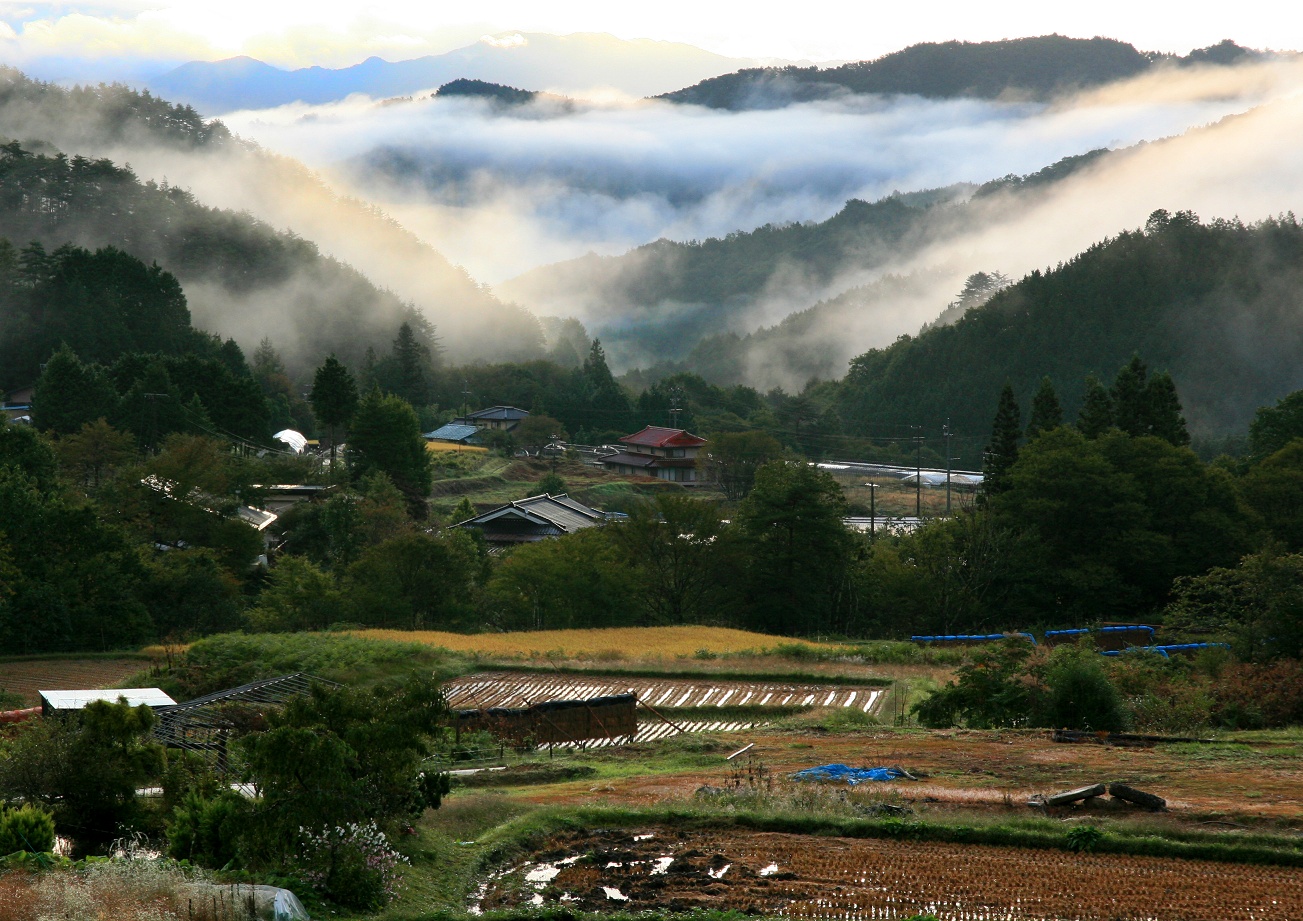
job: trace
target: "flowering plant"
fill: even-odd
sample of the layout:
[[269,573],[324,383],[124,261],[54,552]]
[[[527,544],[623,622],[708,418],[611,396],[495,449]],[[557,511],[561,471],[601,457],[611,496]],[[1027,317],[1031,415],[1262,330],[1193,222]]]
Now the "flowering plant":
[[301,845],[299,854],[303,878],[315,887],[321,895],[345,907],[367,910],[379,909],[395,896],[401,884],[400,866],[409,861],[392,847],[383,831],[373,822],[323,828],[319,832],[300,827]]

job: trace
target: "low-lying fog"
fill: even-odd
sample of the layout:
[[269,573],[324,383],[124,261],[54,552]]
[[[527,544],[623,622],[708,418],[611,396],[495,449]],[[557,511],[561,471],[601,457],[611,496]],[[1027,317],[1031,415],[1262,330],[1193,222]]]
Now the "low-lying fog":
[[[850,197],[872,200],[888,194],[1034,171],[1070,154],[1170,136],[1296,93],[1303,84],[1298,65],[1275,63],[1229,70],[1163,72],[1051,105],[1030,102],[869,97],[736,113],[638,100],[559,103],[547,100],[514,109],[471,98],[429,98],[383,103],[357,97],[339,104],[234,113],[224,119],[236,132],[330,173],[350,190],[374,201],[482,281],[496,283],[535,266],[595,251],[612,255],[660,237],[689,241],[773,223],[827,219]],[[1196,204],[1170,200],[1173,210]]]

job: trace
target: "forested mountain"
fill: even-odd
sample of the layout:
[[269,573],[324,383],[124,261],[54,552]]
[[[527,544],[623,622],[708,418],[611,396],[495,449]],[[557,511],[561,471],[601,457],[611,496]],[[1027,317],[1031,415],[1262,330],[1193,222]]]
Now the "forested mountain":
[[[149,263],[168,268],[184,286],[199,325],[254,343],[268,335],[290,353],[314,359],[334,351],[344,360],[360,365],[368,347],[385,350],[401,324],[412,319],[414,309],[388,290],[379,289],[355,269],[322,255],[311,242],[272,228],[246,215],[205,207],[185,190],[141,182],[130,170],[105,160],[35,154],[14,141],[0,148],[0,233],[18,242],[37,241],[50,251],[68,243],[89,248],[115,247]],[[31,383],[38,365],[74,330],[51,330],[38,348],[8,358],[3,371],[7,387]],[[108,363],[117,356],[110,350],[107,354],[83,355]],[[154,322],[142,315],[138,321],[148,327]]]
[[38,238],[52,247],[71,240],[90,248],[113,245],[174,271],[183,282],[198,326],[238,339],[250,349],[267,335],[276,340],[293,372],[320,359],[319,344],[342,355],[363,352],[370,341],[387,343],[394,336],[403,299],[436,325],[446,344],[467,359],[532,357],[540,352],[540,330],[529,312],[502,302],[425,243],[367,203],[339,196],[298,162],[272,155],[235,137],[219,122],[207,122],[194,110],[121,86],[63,88],[29,79],[14,69],[0,69],[0,140],[17,139],[31,156],[8,164],[6,211],[0,234],[20,242]]
[[[842,310],[864,311],[865,298],[853,291],[855,275],[880,268],[928,244],[933,244],[990,221],[993,209],[1007,208],[1010,198],[1043,190],[1096,162],[1109,152],[1101,150],[1065,159],[1027,177],[1010,176],[979,186],[968,184],[892,196],[872,203],[852,199],[833,217],[818,223],[773,225],[698,242],[660,240],[616,257],[591,255],[533,270],[498,286],[499,292],[544,315],[580,315],[621,365],[682,360],[703,337],[739,337],[792,311],[790,306],[774,317],[754,315],[764,300],[794,305],[820,304],[780,325],[780,336],[799,327],[807,329],[817,320],[835,325]],[[791,379],[840,375],[846,355],[841,347],[829,350],[815,343],[792,341]],[[738,368],[747,362],[727,340],[708,340],[700,350],[719,365],[712,370],[685,363],[721,384],[749,380]],[[939,303],[925,312],[935,316],[943,305]],[[836,282],[847,277],[853,279],[839,290]]]
[[880,58],[828,68],[791,66],[744,69],[657,97],[671,102],[734,110],[777,108],[792,104],[863,94],[906,94],[934,98],[974,97],[991,99],[1003,96],[1040,99],[1133,77],[1158,66],[1225,65],[1263,56],[1262,52],[1245,49],[1228,40],[1182,57],[1142,52],[1130,44],[1107,38],[1077,39],[1056,35],[977,43],[955,41],[918,44]]
[[1089,374],[1106,381],[1136,353],[1176,381],[1192,435],[1208,437],[1244,432],[1255,411],[1303,385],[1303,370],[1298,361],[1303,337],[1303,229],[1292,215],[1251,225],[1221,219],[1204,225],[1192,213],[1157,211],[1142,230],[1124,232],[1045,272],[1035,271],[954,323],[861,355],[854,360],[837,396],[837,410],[848,432],[867,425],[922,425],[935,433],[948,418],[955,432],[988,432],[994,405],[1004,383],[1010,381],[1021,404],[1028,406],[1043,376],[1050,376],[1070,420],[1077,416]]
[[487,39],[447,53],[392,62],[374,56],[354,66],[336,69],[315,67],[286,71],[245,56],[214,62],[189,62],[150,82],[153,91],[192,105],[211,115],[240,109],[263,108],[299,101],[316,104],[339,100],[357,92],[379,97],[401,96],[437,87],[459,77],[520,86],[544,86],[573,91],[608,85],[635,96],[653,95],[668,88],[723,73],[744,63],[741,59],[726,57],[685,44],[646,40],[625,41],[609,35],[580,33],[563,36],[528,33]]

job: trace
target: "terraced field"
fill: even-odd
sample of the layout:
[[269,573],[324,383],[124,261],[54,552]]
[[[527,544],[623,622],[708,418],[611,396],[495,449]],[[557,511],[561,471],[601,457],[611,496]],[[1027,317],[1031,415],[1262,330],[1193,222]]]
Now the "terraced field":
[[471,897],[470,912],[534,905],[562,905],[575,911],[732,909],[761,915],[845,921],[896,918],[925,913],[956,921],[1140,921],[1297,921],[1303,917],[1303,870],[1147,857],[1085,854],[1006,847],[821,837],[744,831],[683,831],[662,827],[566,834],[545,843],[530,860],[490,876]]
[[658,708],[811,707],[855,708],[866,713],[874,712],[886,697],[883,687],[853,686],[734,680],[717,681],[710,678],[649,678],[626,676],[523,675],[509,672],[494,672],[464,676],[445,685],[450,705],[459,709],[494,707],[521,707],[547,701],[580,699],[633,692],[642,702]]

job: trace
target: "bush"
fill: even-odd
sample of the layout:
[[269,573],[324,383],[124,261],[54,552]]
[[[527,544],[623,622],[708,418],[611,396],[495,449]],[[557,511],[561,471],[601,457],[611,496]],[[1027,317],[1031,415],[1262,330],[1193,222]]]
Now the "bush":
[[241,831],[250,811],[249,805],[241,796],[227,791],[210,800],[191,790],[176,808],[167,829],[169,855],[174,858],[188,860],[199,865],[212,868],[224,867],[236,860]]
[[0,809],[0,856],[22,851],[37,853],[53,851],[55,843],[55,823],[51,814],[31,803],[16,809]]
[[302,865],[304,878],[313,885],[322,896],[347,908],[369,911],[381,908],[394,896],[401,881],[398,867],[407,862],[389,843],[383,832],[373,822],[325,829],[319,832],[303,832],[299,859]]
[[1303,663],[1296,660],[1279,660],[1266,665],[1242,663],[1225,667],[1212,687],[1214,719],[1221,725],[1233,729],[1276,728],[1303,723]]
[[1045,674],[1045,682],[1048,688],[1047,711],[1043,721],[1053,727],[1091,731],[1120,731],[1126,728],[1128,722],[1121,695],[1109,678],[1102,659],[1093,647],[1063,647],[1054,652]]

